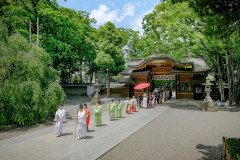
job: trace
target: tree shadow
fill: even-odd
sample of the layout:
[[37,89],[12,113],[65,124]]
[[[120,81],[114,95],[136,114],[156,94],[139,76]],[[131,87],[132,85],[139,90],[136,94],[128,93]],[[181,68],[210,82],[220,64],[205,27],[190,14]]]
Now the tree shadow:
[[198,144],[196,147],[196,148],[199,152],[203,154],[203,157],[200,159],[198,160],[220,160],[221,158],[222,145],[214,146],[209,145],[211,146],[209,146],[201,144]]
[[201,111],[201,107],[202,101],[190,100],[173,101],[170,100],[171,101],[167,101],[164,103],[160,105],[163,106],[169,106],[171,108],[175,109],[190,110],[197,111]]
[[109,121],[116,121],[120,120],[116,118],[111,120]]

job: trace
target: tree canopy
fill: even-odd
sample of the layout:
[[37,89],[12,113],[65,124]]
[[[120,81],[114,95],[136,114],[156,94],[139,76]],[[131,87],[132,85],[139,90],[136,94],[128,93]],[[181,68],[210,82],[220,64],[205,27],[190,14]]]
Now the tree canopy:
[[[21,125],[30,125],[38,123],[41,123],[46,116],[52,116],[58,107],[60,103],[64,101],[66,96],[62,88],[59,84],[55,82],[58,78],[56,70],[52,68],[50,55],[42,48],[37,49],[37,48],[34,44],[30,45],[28,41],[20,34],[16,33],[9,37],[6,35],[1,34],[0,39],[0,109],[0,125],[14,124]],[[0,31],[4,30],[5,26],[1,25]]]

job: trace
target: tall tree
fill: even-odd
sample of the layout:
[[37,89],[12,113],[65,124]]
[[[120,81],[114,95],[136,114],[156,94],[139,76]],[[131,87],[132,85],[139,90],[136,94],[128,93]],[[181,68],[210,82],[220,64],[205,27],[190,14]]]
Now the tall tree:
[[[201,26],[202,26],[200,30],[204,38],[208,40],[205,44],[201,39],[202,46],[206,46],[206,44],[210,42],[213,37],[219,42],[214,44],[213,44],[211,48],[204,47],[210,55],[218,55],[220,63],[224,61],[226,65],[224,69],[227,73],[228,87],[230,104],[235,105],[239,92],[240,85],[239,80],[239,74],[234,74],[240,72],[239,62],[240,62],[239,46],[240,20],[240,2],[237,0],[232,0],[228,1],[222,0],[211,1],[203,0],[188,0],[189,6],[194,9],[194,10],[198,15],[201,21]],[[220,43],[222,48],[218,51],[219,46],[218,45]]]
[[60,73],[61,78],[63,83],[70,83],[72,78],[73,74],[81,69],[84,63],[91,66],[92,64],[88,63],[90,59],[92,62],[96,56],[96,50],[95,52],[96,45],[95,41],[94,36],[91,35],[97,31],[90,25],[96,21],[89,18],[89,14],[83,11],[76,11],[62,7],[59,7],[56,1],[42,0],[43,1],[21,0],[18,1],[14,0],[5,0],[0,10],[0,15],[2,20],[6,23],[9,30],[9,34],[19,32],[27,38],[29,37],[29,21],[31,21],[32,34],[32,38],[36,43],[36,32],[37,30],[36,19],[39,18],[40,34],[40,44],[51,56],[53,61],[53,65]]
[[114,62],[114,66],[110,68],[109,66],[108,71],[108,82],[107,97],[111,96],[110,95],[110,79],[111,75],[118,75],[119,73],[119,72],[123,71],[125,67],[124,66],[125,62],[123,53],[122,48],[123,38],[120,33],[119,28],[118,30],[112,22],[106,22],[104,26],[100,26],[98,30],[99,37],[99,41],[98,45],[99,47],[99,51],[110,56],[108,56],[109,58],[111,57]]

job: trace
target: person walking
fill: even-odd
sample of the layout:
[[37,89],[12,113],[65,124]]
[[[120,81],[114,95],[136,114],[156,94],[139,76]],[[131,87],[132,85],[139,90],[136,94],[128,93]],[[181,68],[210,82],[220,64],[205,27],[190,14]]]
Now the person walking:
[[56,112],[55,114],[55,118],[54,121],[56,121],[55,128],[56,133],[56,137],[60,137],[62,133],[63,122],[67,121],[66,120],[66,112],[64,108],[63,110],[63,104],[61,104],[60,103],[59,108]]
[[140,108],[141,108],[141,97],[138,93],[137,100],[137,107]]
[[90,120],[90,113],[88,109],[87,104],[84,104],[83,109],[85,111],[86,115],[86,120],[87,132],[89,129],[88,128]]
[[160,91],[157,91],[156,98],[156,104],[160,104]]
[[131,113],[131,109],[129,108],[131,108],[129,98],[128,96],[126,103],[126,113],[129,114]]
[[119,99],[116,106],[116,117],[120,118],[121,116],[122,118],[122,103]]
[[137,103],[135,96],[134,95],[131,101],[131,105],[133,113],[134,112],[136,111],[136,107]]
[[83,109],[83,105],[81,104],[80,103],[79,110],[78,114],[76,118],[77,124],[77,134],[78,136],[76,140],[78,140],[82,138],[85,138],[86,136],[87,129],[86,122],[86,114],[84,110]]
[[111,100],[109,106],[108,104],[109,118],[110,121],[115,119],[115,112],[116,106],[113,100]]
[[99,101],[97,99],[96,104],[97,105],[93,106],[93,111],[95,115],[94,118],[94,126],[98,126],[102,124],[101,116],[102,114],[102,107],[103,106],[99,105]]
[[147,94],[145,92],[143,95],[143,108],[147,108],[148,106]]

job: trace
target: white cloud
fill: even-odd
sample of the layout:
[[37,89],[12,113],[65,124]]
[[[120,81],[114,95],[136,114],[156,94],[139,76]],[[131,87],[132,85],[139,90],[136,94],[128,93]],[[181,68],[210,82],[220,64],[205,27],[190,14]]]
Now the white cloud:
[[115,3],[110,0],[108,0],[107,3],[109,5],[113,7],[115,7]]
[[135,6],[134,6],[129,3],[125,4],[122,10],[122,15],[115,21],[120,22],[126,17],[129,16],[133,17],[131,16],[134,16],[135,12]]
[[146,15],[150,13],[155,9],[153,8],[150,9],[146,11],[142,14],[138,16],[134,19],[133,18],[130,22],[130,26],[131,25],[133,30],[138,31],[141,33],[139,34],[143,34],[144,30],[141,28],[143,27],[142,23],[143,19],[145,16]]
[[105,5],[106,4],[102,4],[96,9],[92,10],[91,15],[90,13],[90,18],[95,18],[97,21],[97,25],[102,25],[108,21],[116,22],[118,23],[122,21],[128,16],[133,17],[135,13],[135,6],[130,4],[131,3],[126,3],[122,9],[120,17],[119,14],[118,16],[119,10],[114,10],[110,11],[110,8]]
[[101,4],[98,9],[96,9],[92,10],[91,15],[90,13],[90,18],[95,18],[97,21],[97,25],[101,25],[107,22],[108,21],[114,21],[116,18],[117,20],[118,10],[109,11],[109,9],[106,5],[102,4]]

